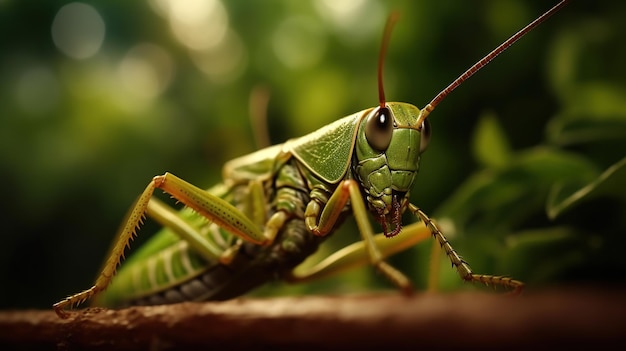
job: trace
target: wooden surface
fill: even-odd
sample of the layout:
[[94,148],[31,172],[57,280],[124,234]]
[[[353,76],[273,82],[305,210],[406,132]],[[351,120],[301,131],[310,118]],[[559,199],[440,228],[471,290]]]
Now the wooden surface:
[[479,292],[466,292],[450,294],[418,294],[409,298],[392,293],[352,296],[285,297],[268,299],[238,299],[225,302],[187,303],[166,306],[136,307],[122,310],[88,309],[75,312],[69,319],[60,319],[51,311],[0,311],[0,349],[119,350],[141,349],[164,350],[217,347],[232,349],[313,349],[317,350],[340,349],[446,349],[454,347],[501,350],[557,347],[561,348],[606,348],[626,343],[626,289],[568,289],[530,293],[515,297]]

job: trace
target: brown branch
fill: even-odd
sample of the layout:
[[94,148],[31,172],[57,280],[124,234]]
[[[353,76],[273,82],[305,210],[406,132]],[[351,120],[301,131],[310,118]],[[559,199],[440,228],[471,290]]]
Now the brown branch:
[[90,309],[76,312],[67,320],[60,319],[51,311],[0,311],[0,349],[47,349],[151,349],[164,350],[216,347],[266,349],[374,349],[422,349],[458,347],[488,349],[527,349],[531,347],[597,347],[623,344],[626,340],[624,291],[563,289],[515,297],[473,292],[449,294],[421,294],[407,298],[394,293],[360,296],[341,296],[290,297],[267,299],[238,299],[225,302],[187,303],[166,306],[136,307],[122,310]]

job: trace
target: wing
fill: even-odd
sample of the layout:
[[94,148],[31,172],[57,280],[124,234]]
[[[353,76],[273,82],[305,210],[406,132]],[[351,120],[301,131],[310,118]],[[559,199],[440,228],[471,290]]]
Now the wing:
[[313,173],[325,181],[332,184],[336,183],[344,177],[350,164],[358,127],[362,119],[371,109],[368,109],[343,118],[305,136],[287,141],[284,150],[291,153],[295,157]]

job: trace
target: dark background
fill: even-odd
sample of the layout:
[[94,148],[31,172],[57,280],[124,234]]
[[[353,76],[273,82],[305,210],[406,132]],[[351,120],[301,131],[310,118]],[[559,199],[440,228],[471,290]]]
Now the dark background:
[[[0,265],[0,308],[46,308],[64,296],[90,286],[127,208],[153,176],[168,171],[205,188],[219,181],[223,162],[257,149],[247,107],[250,92],[261,83],[271,91],[268,120],[272,144],[303,135],[341,117],[377,104],[376,65],[385,18],[394,9],[402,14],[393,34],[385,64],[385,83],[387,99],[422,106],[473,63],[553,4],[545,1],[358,1],[344,17],[321,1],[219,1],[212,5],[222,17],[203,16],[202,5],[178,22],[165,1],[92,1],[70,7],[80,12],[63,23],[71,28],[95,10],[105,24],[104,40],[96,52],[85,58],[75,58],[54,43],[52,29],[60,10],[69,2],[9,1],[0,2],[0,181],[2,185]],[[587,185],[624,157],[626,109],[626,47],[624,43],[626,3],[573,1],[453,93],[430,116],[434,134],[412,194],[413,202],[438,218],[464,219],[451,240],[464,257],[481,273],[511,274],[535,287],[576,282],[600,284],[624,282],[624,263],[619,258],[623,245],[626,177],[620,167],[608,189],[554,223],[545,216],[547,193],[559,179],[575,178],[572,187]],[[509,162],[539,145],[564,151],[555,158],[572,162],[580,172],[555,169],[545,178],[533,176],[547,168],[542,165],[509,171]],[[336,292],[391,287],[369,268],[322,282],[322,287],[298,287],[298,292]],[[488,188],[503,179],[520,193],[534,196],[529,205],[511,196],[504,207],[487,194],[482,206],[460,192]],[[393,259],[422,289],[425,285],[428,244]],[[206,43],[220,30],[227,29],[226,39],[198,51],[172,32],[177,23],[187,25],[185,35]],[[475,136],[479,120],[494,122],[502,140],[480,142]],[[485,171],[495,178],[486,185],[463,187],[470,175]],[[441,272],[443,289],[456,289],[461,283],[447,267]],[[577,142],[565,143],[558,132],[563,125],[583,134]],[[356,240],[358,235],[347,230],[335,235],[344,243]],[[492,148],[506,144],[511,152],[484,157]],[[145,240],[156,227],[149,223],[137,242]],[[276,288],[263,290],[264,294],[287,293]],[[226,18],[228,27],[209,26]],[[79,29],[89,39],[89,30]],[[506,225],[493,226],[495,219]]]

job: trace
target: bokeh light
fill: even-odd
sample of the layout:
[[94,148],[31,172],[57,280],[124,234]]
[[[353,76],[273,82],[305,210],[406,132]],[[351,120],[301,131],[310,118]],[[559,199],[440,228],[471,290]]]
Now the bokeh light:
[[172,32],[178,40],[192,50],[205,50],[213,48],[223,40],[228,28],[228,16],[223,6],[219,0],[171,0],[169,4],[168,18]]
[[161,47],[154,44],[144,43],[140,43],[130,49],[119,63],[118,72],[119,79],[126,90],[134,96],[141,99],[152,99],[160,95],[168,86],[172,80],[175,72],[174,62],[169,53]]
[[343,42],[350,45],[363,43],[375,33],[381,35],[377,31],[385,20],[386,16],[386,12],[383,7],[378,1],[366,0],[346,0],[342,1],[330,0],[319,0],[313,2],[314,7],[322,18],[326,19],[331,26],[336,29]]
[[242,74],[247,62],[247,57],[245,48],[239,36],[234,31],[228,31],[225,38],[217,46],[210,50],[200,50],[190,52],[191,58],[196,65],[212,82],[224,84],[235,80]]
[[86,59],[96,54],[100,49],[105,37],[105,23],[101,16],[95,8],[86,4],[75,2],[63,6],[57,13],[52,24],[51,32],[53,40],[58,49],[69,57],[76,59]]
[[59,84],[58,79],[52,71],[48,67],[40,66],[35,66],[28,69],[22,73],[19,77],[15,87],[15,99],[21,109],[28,115],[44,116],[47,113],[49,113],[57,106],[59,97]]
[[273,45],[274,51],[277,57],[283,64],[292,69],[298,69],[310,67],[318,63],[323,56],[326,49],[326,34],[320,24],[312,19],[307,17],[289,17],[278,25],[273,38]]
[[228,14],[221,0],[149,0],[149,4],[155,12],[167,20],[171,32],[176,40],[188,50],[193,62],[212,82],[224,84],[237,78],[245,67],[246,61],[245,48],[238,36],[229,26]]

